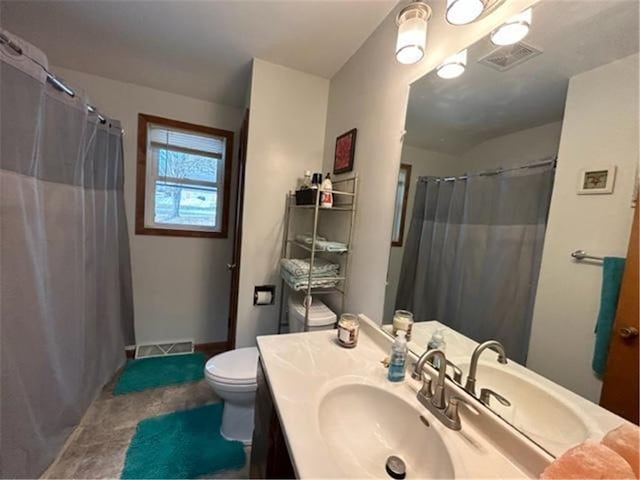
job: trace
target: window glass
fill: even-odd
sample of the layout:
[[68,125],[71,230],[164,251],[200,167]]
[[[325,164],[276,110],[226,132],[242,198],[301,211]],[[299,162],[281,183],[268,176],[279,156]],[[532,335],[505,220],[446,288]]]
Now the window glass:
[[232,149],[233,132],[140,114],[139,119],[139,128],[143,128],[147,135],[138,136],[139,142],[146,141],[143,145],[138,145],[139,152],[143,149],[144,155],[138,159],[144,161],[144,179],[139,178],[143,169],[138,169],[138,202],[144,202],[144,217],[137,208],[136,232],[145,234],[214,236],[225,237],[227,233],[229,192],[225,191],[225,186],[230,184],[230,167],[225,158]]

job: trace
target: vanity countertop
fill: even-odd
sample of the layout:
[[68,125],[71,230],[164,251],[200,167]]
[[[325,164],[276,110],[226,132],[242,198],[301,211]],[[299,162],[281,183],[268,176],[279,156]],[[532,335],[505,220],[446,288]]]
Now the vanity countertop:
[[[581,416],[589,431],[589,438],[599,441],[607,432],[623,423],[628,423],[626,420],[579,395],[521,365],[514,361],[509,361],[508,365],[499,365],[496,360],[496,354],[490,351],[484,351],[480,363],[513,372],[535,384],[539,385],[572,407]],[[471,339],[437,321],[414,322],[412,333],[412,338],[408,348],[416,353],[423,351],[435,330],[443,330],[446,345],[446,354],[448,359],[457,364],[468,362],[474,349],[479,344]],[[563,453],[568,447],[564,446],[551,447],[549,444],[545,446],[555,455]],[[383,329],[388,330],[390,326],[385,325]]]
[[[390,392],[417,409],[431,424],[423,428],[435,429],[448,449],[456,478],[534,478],[539,472],[530,471],[510,454],[500,449],[498,444],[481,433],[474,423],[463,415],[461,431],[449,430],[415,399],[420,383],[407,377],[403,383],[391,383],[386,378],[387,371],[381,362],[387,355],[389,340],[379,331],[362,327],[358,345],[355,349],[344,349],[335,342],[336,330],[257,337],[261,359],[287,443],[292,462],[299,478],[325,478],[369,476],[387,477],[382,463],[377,471],[371,471],[370,465],[357,470],[343,462],[340,457],[349,457],[350,445],[346,443],[340,445],[345,455],[335,455],[335,445],[329,445],[322,435],[318,411],[324,395],[336,387],[348,383],[365,384]],[[369,425],[363,424],[361,428],[370,430],[369,435],[380,435],[375,422]],[[525,449],[534,448],[535,452],[525,453],[525,456],[537,455],[540,459],[544,454],[524,440]],[[357,404],[344,404],[344,416],[359,408]],[[335,418],[335,422],[341,422],[341,418]],[[511,439],[507,443],[519,443]]]

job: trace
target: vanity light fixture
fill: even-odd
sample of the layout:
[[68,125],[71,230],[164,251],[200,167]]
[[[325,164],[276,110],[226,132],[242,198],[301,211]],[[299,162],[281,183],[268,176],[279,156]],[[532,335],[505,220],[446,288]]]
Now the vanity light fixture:
[[512,17],[490,34],[491,42],[496,45],[501,46],[511,45],[516,43],[526,37],[530,29],[532,21],[532,8],[530,8]]
[[453,25],[465,25],[473,22],[481,16],[487,5],[487,0],[448,0],[445,15],[447,22]]
[[398,31],[396,47],[396,58],[399,63],[404,64],[415,64],[423,58],[425,53],[427,33],[427,25],[432,13],[431,7],[422,0],[415,0],[400,11],[396,19],[398,27]]
[[467,60],[467,49],[462,51],[445,59],[441,65],[437,67],[436,72],[439,77],[445,79],[451,79],[456,78],[463,74],[466,68]]

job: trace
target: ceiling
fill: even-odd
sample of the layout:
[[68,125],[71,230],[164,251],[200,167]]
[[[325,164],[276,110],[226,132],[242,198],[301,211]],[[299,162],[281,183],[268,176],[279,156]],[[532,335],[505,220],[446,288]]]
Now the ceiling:
[[467,70],[461,77],[453,80],[442,80],[432,72],[412,84],[407,115],[405,144],[449,154],[458,155],[488,139],[562,119],[569,78],[639,51],[638,0],[544,0],[534,8],[532,28],[524,42],[542,50],[541,54],[502,73],[476,62],[495,48],[486,37],[470,47]]
[[243,106],[250,76],[250,60],[255,57],[330,79],[362,44],[396,4],[398,0],[315,0],[291,1],[249,0],[168,1],[20,0],[1,3],[0,18],[4,28],[36,45],[47,54],[50,64],[237,107]]

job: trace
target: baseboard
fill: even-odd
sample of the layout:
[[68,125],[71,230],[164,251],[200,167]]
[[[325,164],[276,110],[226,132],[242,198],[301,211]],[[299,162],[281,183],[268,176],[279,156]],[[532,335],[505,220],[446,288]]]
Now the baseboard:
[[[194,347],[194,351],[200,352],[204,353],[207,357],[211,357],[220,353],[230,350],[228,342],[225,341],[221,342],[215,342],[195,344]],[[134,358],[135,354],[135,346],[130,346],[125,348],[125,354],[128,359]]]

